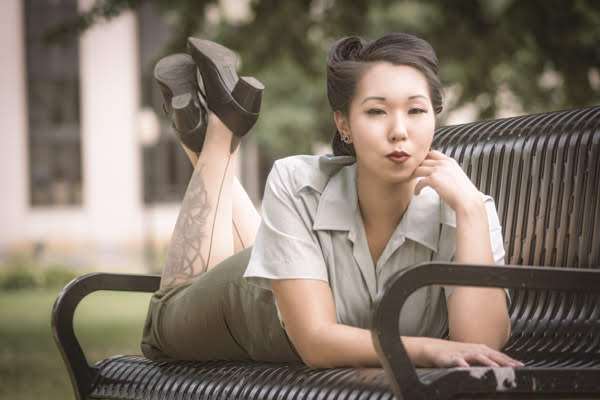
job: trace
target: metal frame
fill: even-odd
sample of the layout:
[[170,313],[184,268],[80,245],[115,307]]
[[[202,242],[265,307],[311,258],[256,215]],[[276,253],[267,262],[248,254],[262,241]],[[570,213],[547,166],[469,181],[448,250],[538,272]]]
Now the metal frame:
[[99,273],[92,273],[76,278],[65,286],[59,294],[53,306],[51,317],[51,325],[53,337],[66,365],[77,400],[87,399],[92,387],[93,381],[97,373],[96,368],[90,366],[75,335],[73,327],[73,319],[75,310],[80,301],[90,293],[101,290],[140,292],[154,292],[159,288],[160,280],[160,275],[146,275]]
[[[600,291],[599,200],[597,187],[600,177],[599,157],[600,153],[599,138],[600,106],[575,110],[554,112],[440,128],[436,130],[435,147],[456,158],[478,187],[488,187],[493,197],[499,200],[499,209],[506,231],[507,261],[513,264],[552,264],[579,268],[473,265],[439,262],[422,264],[404,269],[389,280],[375,302],[372,323],[373,340],[397,399],[446,399],[459,395],[479,397],[483,394],[496,398],[521,397],[591,396],[600,399]],[[397,322],[402,305],[413,290],[431,284],[497,287],[518,289],[512,306],[513,334],[504,351],[513,356],[537,340],[541,346],[531,347],[539,358],[523,368],[453,368],[445,370],[415,370],[400,340]],[[154,292],[159,286],[160,276],[95,273],[83,276],[69,283],[59,294],[52,312],[52,332],[68,370],[77,399],[87,399],[102,378],[102,364],[111,363],[111,358],[90,367],[73,330],[73,317],[76,306],[87,294],[99,290]],[[552,290],[570,292],[572,303],[543,292]],[[308,378],[309,392],[318,396],[326,395]],[[563,352],[571,357],[568,362],[546,361],[546,357],[562,357]],[[540,298],[528,297],[529,289],[543,293]],[[113,376],[107,374],[106,379],[115,387]],[[580,302],[577,292],[589,297]],[[157,389],[154,382],[143,390]],[[297,381],[304,381],[305,375],[299,376]],[[252,375],[254,364],[247,369]],[[256,391],[264,389],[257,383]]]
[[374,304],[372,319],[372,335],[376,350],[391,382],[394,393],[398,399],[449,399],[459,394],[499,394],[540,393],[551,395],[563,394],[600,396],[600,370],[593,368],[498,368],[479,367],[450,369],[441,379],[428,383],[420,381],[416,371],[400,339],[398,321],[401,308],[411,293],[421,287],[429,285],[447,285],[493,287],[523,289],[554,290],[583,293],[600,293],[600,270],[586,270],[569,268],[518,266],[498,266],[465,264],[445,262],[430,262],[409,267],[393,275],[380,292]]

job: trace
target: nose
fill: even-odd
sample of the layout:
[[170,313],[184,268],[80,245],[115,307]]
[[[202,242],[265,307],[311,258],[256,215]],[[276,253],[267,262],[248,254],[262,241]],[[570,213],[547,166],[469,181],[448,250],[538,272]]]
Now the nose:
[[392,126],[390,127],[389,134],[389,141],[394,142],[407,139],[407,131],[406,122],[404,117],[398,113],[393,120]]

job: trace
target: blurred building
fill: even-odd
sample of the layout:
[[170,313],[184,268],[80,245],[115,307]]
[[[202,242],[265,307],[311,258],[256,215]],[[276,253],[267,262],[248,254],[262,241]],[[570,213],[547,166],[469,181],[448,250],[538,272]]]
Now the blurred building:
[[[70,44],[49,46],[43,43],[43,34],[51,27],[92,4],[89,0],[4,0],[0,17],[0,49],[2,53],[0,104],[2,111],[0,141],[0,263],[15,253],[32,253],[40,262],[77,265],[84,269],[111,269],[125,271],[144,271],[159,263],[173,229],[180,203],[192,169],[170,130],[169,123],[160,113],[161,99],[152,77],[153,66],[169,41],[169,29],[163,17],[146,8],[137,13],[128,12],[107,23],[98,24]],[[250,139],[243,142],[239,177],[256,203],[260,194],[256,169],[257,148]]]

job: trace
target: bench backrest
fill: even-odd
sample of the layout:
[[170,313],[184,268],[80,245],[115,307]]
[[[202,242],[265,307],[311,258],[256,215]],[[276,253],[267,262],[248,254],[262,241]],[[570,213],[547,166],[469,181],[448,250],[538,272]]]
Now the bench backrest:
[[[577,110],[555,112],[445,127],[437,129],[433,147],[456,159],[481,191],[494,197],[503,229],[507,264],[600,269],[600,106]],[[568,351],[555,361],[568,366],[575,353],[585,352],[593,358],[600,358],[600,340],[589,335],[584,337],[581,333],[589,330],[589,322],[597,324],[600,319],[600,300],[597,296],[521,290],[512,293],[511,315],[513,335],[505,350],[523,360],[548,362],[549,350],[555,344]]]

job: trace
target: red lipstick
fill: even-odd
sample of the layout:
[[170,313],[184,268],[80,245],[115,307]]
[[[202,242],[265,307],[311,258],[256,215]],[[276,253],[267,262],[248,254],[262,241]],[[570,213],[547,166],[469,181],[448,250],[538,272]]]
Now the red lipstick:
[[410,156],[410,154],[409,154],[404,151],[395,151],[386,155],[387,158],[394,163],[400,164],[405,162],[406,161],[407,161]]

